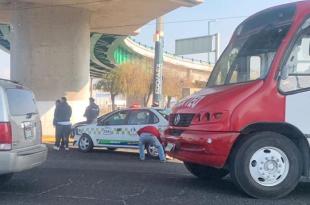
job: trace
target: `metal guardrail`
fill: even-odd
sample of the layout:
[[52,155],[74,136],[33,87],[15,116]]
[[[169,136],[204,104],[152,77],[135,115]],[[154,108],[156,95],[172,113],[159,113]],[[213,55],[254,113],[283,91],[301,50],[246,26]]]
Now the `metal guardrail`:
[[[204,64],[205,66],[205,64],[209,65],[209,63],[207,61],[199,60],[192,58],[190,58],[182,56],[176,56],[175,54],[165,51],[164,50],[164,55],[168,56],[177,60],[181,60],[189,62]],[[133,37],[129,36],[128,38],[140,46],[141,46],[147,49],[154,50],[155,50],[153,46],[149,46],[145,44],[143,44],[140,42],[136,41]]]

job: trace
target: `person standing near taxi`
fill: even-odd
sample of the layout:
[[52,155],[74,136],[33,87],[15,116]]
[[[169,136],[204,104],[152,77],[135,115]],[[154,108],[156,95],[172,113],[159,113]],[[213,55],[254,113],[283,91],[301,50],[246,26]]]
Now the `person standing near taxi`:
[[89,105],[86,109],[84,115],[85,118],[86,116],[87,122],[88,124],[95,123],[99,114],[100,110],[98,105],[95,102],[94,98],[90,97],[92,98],[89,98]]
[[55,108],[53,121],[53,125],[55,128],[55,142],[57,139],[57,132],[58,134],[57,129],[57,122],[56,124],[57,121],[56,116],[57,118],[57,113],[56,115],[58,108],[58,107],[61,102],[58,98],[55,103]]
[[156,127],[152,126],[148,126],[141,128],[137,133],[139,136],[139,152],[140,160],[145,160],[145,154],[144,149],[145,151],[145,145],[153,145],[157,148],[159,155],[160,161],[162,162],[166,162],[165,151],[164,153],[163,147],[160,141],[160,133],[158,129]]
[[71,124],[70,119],[72,114],[72,110],[70,105],[67,103],[67,99],[64,97],[62,97],[60,102],[55,111],[55,115],[56,135],[56,140],[54,148],[55,150],[59,150],[60,148],[60,141],[63,140],[65,149],[67,152],[69,149],[69,137],[71,130]]

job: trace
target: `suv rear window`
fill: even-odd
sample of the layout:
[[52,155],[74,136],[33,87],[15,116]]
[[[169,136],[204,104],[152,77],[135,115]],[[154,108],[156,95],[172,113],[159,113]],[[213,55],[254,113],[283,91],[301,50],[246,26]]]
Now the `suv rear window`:
[[16,116],[25,115],[29,113],[36,113],[38,112],[37,109],[33,93],[32,92],[28,90],[18,89],[7,89],[7,94],[10,112],[11,115]]

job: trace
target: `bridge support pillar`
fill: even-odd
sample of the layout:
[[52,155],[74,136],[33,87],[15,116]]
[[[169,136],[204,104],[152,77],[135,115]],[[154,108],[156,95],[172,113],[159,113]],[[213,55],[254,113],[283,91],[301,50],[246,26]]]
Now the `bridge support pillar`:
[[72,122],[83,120],[83,112],[88,103],[89,91],[90,35],[90,16],[88,11],[78,8],[42,6],[42,7],[27,9],[18,9],[14,11],[11,17],[11,79],[21,83],[33,90],[38,101],[39,111],[41,115],[44,135],[54,135],[54,129],[52,124],[55,100],[65,95],[73,109]]

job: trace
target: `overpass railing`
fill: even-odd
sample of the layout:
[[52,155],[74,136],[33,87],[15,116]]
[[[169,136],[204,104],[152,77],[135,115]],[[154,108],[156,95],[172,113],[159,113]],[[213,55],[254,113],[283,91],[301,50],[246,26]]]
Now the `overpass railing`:
[[[165,51],[164,50],[164,55],[168,57],[173,58],[173,59],[182,61],[186,62],[199,64],[203,65],[207,65],[211,66],[207,61],[201,60],[196,59],[182,56],[176,56],[175,54]],[[139,42],[132,37],[130,35],[128,38],[131,40],[135,43],[142,47],[144,47],[146,49],[152,50],[154,53],[154,49],[155,50],[153,46],[149,46],[145,44],[143,44],[140,42]]]

